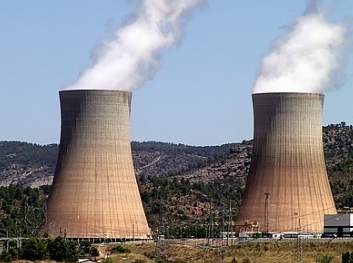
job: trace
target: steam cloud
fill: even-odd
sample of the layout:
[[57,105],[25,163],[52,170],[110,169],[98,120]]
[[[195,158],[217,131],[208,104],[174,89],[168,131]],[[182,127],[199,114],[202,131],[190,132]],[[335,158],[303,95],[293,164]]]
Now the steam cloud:
[[278,39],[270,53],[263,58],[259,73],[256,80],[253,93],[278,92],[306,92],[321,93],[335,86],[335,75],[342,65],[343,50],[347,41],[347,27],[342,23],[332,23],[328,21],[327,14],[324,10],[318,8],[316,1],[310,1],[308,6],[309,10],[302,16],[297,19],[291,31],[283,38]]
[[149,80],[154,76],[159,64],[159,56],[158,52],[173,45],[176,41],[180,39],[183,22],[183,18],[196,6],[205,0],[141,0],[140,5],[134,13],[131,22],[125,26],[117,30],[115,34],[115,39],[104,44],[97,57],[94,65],[83,72],[76,83],[65,89],[102,89],[131,91],[143,85],[145,81]]

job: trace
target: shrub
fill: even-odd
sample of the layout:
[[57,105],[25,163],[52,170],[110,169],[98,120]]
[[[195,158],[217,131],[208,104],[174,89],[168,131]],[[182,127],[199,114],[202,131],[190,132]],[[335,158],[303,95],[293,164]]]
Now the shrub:
[[48,250],[50,257],[50,259],[61,262],[65,261],[66,262],[78,262],[79,256],[79,252],[76,243],[69,241],[65,240],[63,237],[59,236],[54,239],[55,240],[49,239],[48,240]]
[[147,252],[143,252],[143,255],[148,258],[151,259],[155,258],[154,257],[153,255]]
[[15,260],[19,258],[19,252],[17,248],[12,247],[9,249],[9,253],[10,255],[12,260]]
[[117,245],[111,248],[111,253],[131,253],[131,250],[128,248],[121,245]]
[[100,254],[98,248],[95,246],[91,246],[90,249],[90,255],[95,258],[95,262],[96,260],[96,259]]
[[[103,259],[102,258],[101,263],[113,263],[113,259],[111,257],[107,257]],[[143,262],[136,262],[136,260],[131,263],[145,263]]]
[[186,263],[185,261],[179,260],[178,259],[174,261],[169,260],[164,258],[156,258],[155,261],[155,263]]
[[342,263],[353,263],[353,253],[347,252],[346,252],[342,254]]
[[316,258],[316,263],[328,263],[332,262],[332,261],[334,257],[333,255],[327,254],[320,254],[322,255],[318,255]]
[[10,254],[5,248],[1,253],[0,257],[1,261],[7,262],[8,263],[12,261],[14,259],[12,259]]
[[25,241],[22,246],[22,253],[21,258],[33,261],[46,259],[47,255],[47,243],[45,239],[41,239],[36,237],[34,237]]

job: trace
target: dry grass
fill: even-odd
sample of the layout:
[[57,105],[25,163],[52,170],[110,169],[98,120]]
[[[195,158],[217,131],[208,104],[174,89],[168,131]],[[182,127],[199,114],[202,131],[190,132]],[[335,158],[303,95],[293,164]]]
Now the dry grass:
[[[285,263],[298,262],[298,248],[297,243],[279,242],[269,243],[241,243],[226,247],[201,247],[184,244],[174,244],[166,242],[160,243],[124,244],[133,251],[128,254],[116,254],[112,255],[113,263],[122,262],[132,262],[136,259],[144,260],[145,263],[152,263],[157,255],[166,255],[169,260],[174,261],[178,260],[189,263],[217,263],[215,262],[231,263],[234,258],[240,263],[246,262],[255,263]],[[334,257],[331,263],[337,263],[341,262],[341,254],[348,251],[353,252],[353,242],[348,240],[344,242],[333,241],[329,242],[302,242],[302,263],[317,263],[316,259],[320,255],[331,255]]]

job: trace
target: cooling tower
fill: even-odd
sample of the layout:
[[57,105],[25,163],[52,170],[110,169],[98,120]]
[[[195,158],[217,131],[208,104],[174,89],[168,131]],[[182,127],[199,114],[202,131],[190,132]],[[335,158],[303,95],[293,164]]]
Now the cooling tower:
[[69,238],[121,238],[144,239],[150,238],[150,230],[145,215],[133,167],[130,139],[130,121],[131,93],[120,91],[96,90],[67,90],[60,92],[61,112],[61,132],[60,145],[54,179],[47,207],[47,221],[42,229],[42,233],[47,233],[51,236],[65,235]]
[[254,123],[254,136],[252,157],[244,194],[236,224],[240,226],[247,220],[258,221],[262,231],[278,232],[289,231],[304,231],[323,232],[324,214],[336,214],[336,211],[326,171],[323,148],[322,129],[322,112],[324,95],[311,93],[259,93],[253,95]]

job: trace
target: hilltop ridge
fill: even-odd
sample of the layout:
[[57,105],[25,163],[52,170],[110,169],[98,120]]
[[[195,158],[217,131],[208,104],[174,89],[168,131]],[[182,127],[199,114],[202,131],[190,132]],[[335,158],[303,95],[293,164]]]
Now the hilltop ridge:
[[[235,214],[240,202],[250,165],[252,150],[252,141],[244,141],[237,143],[231,143],[218,146],[193,146],[160,142],[132,142],[132,154],[136,174],[147,217],[152,226],[157,226],[162,212],[166,220],[175,224],[191,222],[196,220],[207,221],[211,207],[215,211],[216,217],[220,220],[226,216],[225,208],[231,199]],[[2,141],[0,145],[0,186],[18,185],[35,188],[51,184],[54,174],[58,145],[54,144],[41,146],[24,142]],[[343,122],[339,124],[331,124],[323,127],[323,135],[324,151],[329,179],[337,208],[353,207],[353,127]]]

